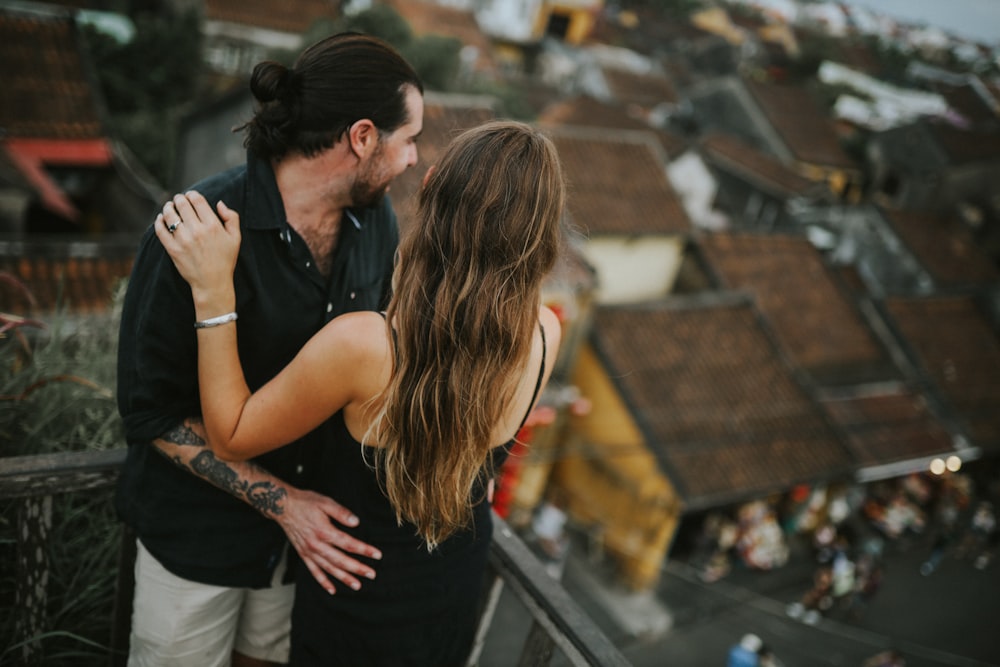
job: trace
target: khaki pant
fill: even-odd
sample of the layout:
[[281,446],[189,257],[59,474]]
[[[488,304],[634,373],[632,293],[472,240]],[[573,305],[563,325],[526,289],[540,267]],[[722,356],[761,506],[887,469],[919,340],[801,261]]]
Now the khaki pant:
[[[278,584],[266,589],[227,588],[191,582],[171,574],[137,541],[134,605],[128,667],[227,667],[233,650],[250,657],[281,663],[288,663],[291,608],[295,586]],[[285,565],[284,558],[272,581],[280,582]]]

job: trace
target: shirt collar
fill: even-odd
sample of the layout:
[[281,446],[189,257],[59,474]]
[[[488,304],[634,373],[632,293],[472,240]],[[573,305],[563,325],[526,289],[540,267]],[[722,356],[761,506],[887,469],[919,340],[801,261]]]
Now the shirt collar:
[[269,161],[258,157],[248,150],[247,155],[247,210],[249,214],[243,222],[247,228],[260,230],[281,229],[287,225],[286,216],[282,199],[278,189],[273,169]]

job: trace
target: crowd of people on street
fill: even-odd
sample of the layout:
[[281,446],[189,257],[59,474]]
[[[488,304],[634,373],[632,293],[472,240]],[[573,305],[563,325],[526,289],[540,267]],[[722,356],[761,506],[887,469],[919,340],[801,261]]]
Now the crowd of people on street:
[[[842,489],[798,488],[776,500],[749,502],[729,512],[714,512],[705,517],[690,559],[705,583],[717,582],[736,568],[761,572],[783,566],[794,552],[815,562],[811,583],[799,599],[786,606],[787,616],[811,625],[830,615],[849,621],[860,621],[884,582],[885,558],[888,548],[898,552],[921,548],[929,550],[919,569],[922,575],[931,576],[947,559],[983,571],[992,563],[1000,541],[994,505],[1000,493],[1000,476],[984,480],[960,472],[941,475],[923,473]],[[728,666],[777,664],[758,636],[749,633],[730,648]],[[903,667],[905,659],[897,650],[885,650],[866,660],[865,667]],[[771,663],[762,661],[758,652],[762,647]]]

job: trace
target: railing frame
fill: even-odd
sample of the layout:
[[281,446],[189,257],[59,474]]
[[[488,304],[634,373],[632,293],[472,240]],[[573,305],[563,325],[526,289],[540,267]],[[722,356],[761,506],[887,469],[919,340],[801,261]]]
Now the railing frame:
[[[494,514],[494,531],[482,613],[469,666],[477,664],[502,591],[506,586],[531,614],[532,624],[520,656],[518,667],[546,667],[558,648],[573,666],[625,667],[630,664],[559,583],[548,574],[544,566],[501,518]],[[109,450],[65,453],[0,458],[0,498],[19,500],[18,522],[19,566],[22,570],[23,590],[18,591],[16,604],[23,605],[20,660],[26,665],[37,664],[41,654],[29,639],[47,628],[44,613],[44,585],[38,586],[48,567],[43,547],[52,516],[43,509],[51,506],[51,497],[60,493],[105,489],[114,485],[125,458],[126,448]],[[110,666],[124,665],[127,653],[134,584],[135,541],[127,528],[122,533],[110,642]]]

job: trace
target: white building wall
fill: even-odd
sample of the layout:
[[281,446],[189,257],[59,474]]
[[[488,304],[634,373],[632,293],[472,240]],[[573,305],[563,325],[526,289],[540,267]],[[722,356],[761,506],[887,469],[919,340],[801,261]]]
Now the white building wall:
[[683,258],[683,241],[678,237],[599,237],[588,240],[583,249],[584,256],[594,269],[597,276],[596,302],[603,304],[630,303],[662,298],[671,292]]

